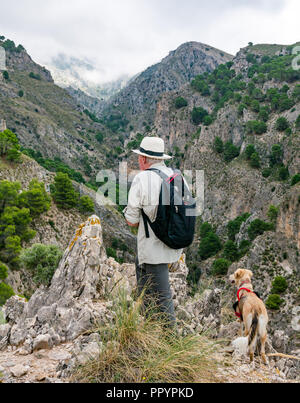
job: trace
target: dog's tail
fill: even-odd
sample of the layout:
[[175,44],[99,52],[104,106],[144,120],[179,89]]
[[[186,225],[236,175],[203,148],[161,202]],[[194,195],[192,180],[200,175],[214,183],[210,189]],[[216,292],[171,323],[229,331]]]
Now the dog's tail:
[[251,328],[249,336],[248,343],[249,346],[255,341],[257,333],[258,325],[258,316],[256,312],[255,311],[252,321]]

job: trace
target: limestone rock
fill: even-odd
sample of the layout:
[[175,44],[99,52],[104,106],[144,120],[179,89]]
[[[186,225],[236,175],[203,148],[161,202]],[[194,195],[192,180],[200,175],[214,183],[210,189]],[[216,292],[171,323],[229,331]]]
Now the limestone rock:
[[10,367],[10,371],[13,376],[17,378],[19,378],[27,374],[28,371],[28,367],[20,364],[15,366],[11,368]]

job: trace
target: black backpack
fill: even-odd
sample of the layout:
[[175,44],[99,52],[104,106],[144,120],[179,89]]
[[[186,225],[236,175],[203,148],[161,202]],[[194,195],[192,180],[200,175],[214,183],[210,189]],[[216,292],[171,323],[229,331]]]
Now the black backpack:
[[153,224],[143,210],[142,213],[146,237],[150,238],[148,226],[149,224],[156,237],[170,248],[176,250],[188,247],[192,244],[194,237],[196,218],[196,202],[189,190],[179,170],[175,170],[171,178],[158,169],[150,169],[147,171],[153,171],[161,177],[162,182],[156,219]]

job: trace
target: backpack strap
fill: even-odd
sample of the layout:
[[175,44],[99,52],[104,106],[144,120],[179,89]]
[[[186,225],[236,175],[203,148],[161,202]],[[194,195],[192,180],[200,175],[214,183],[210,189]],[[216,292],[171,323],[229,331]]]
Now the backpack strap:
[[[144,210],[142,210],[142,214],[145,230],[145,234],[147,239],[151,238],[150,237],[148,225],[149,221],[150,221],[148,216],[145,214]],[[160,170],[155,168],[150,168],[146,171],[151,171],[156,173],[156,174],[160,176],[160,177],[163,181],[169,179],[168,175],[167,175]]]
[[143,209],[142,211],[142,215],[144,223],[146,238],[149,239],[150,237],[148,225],[148,221],[149,219],[147,215],[145,213]]

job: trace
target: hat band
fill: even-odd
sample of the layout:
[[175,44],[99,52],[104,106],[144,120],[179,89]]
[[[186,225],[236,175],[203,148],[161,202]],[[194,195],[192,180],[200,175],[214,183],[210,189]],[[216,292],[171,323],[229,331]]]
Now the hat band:
[[150,156],[161,157],[165,156],[164,155],[163,151],[162,153],[150,151],[143,149],[145,148],[140,147],[140,152],[145,153],[143,154],[148,154]]

